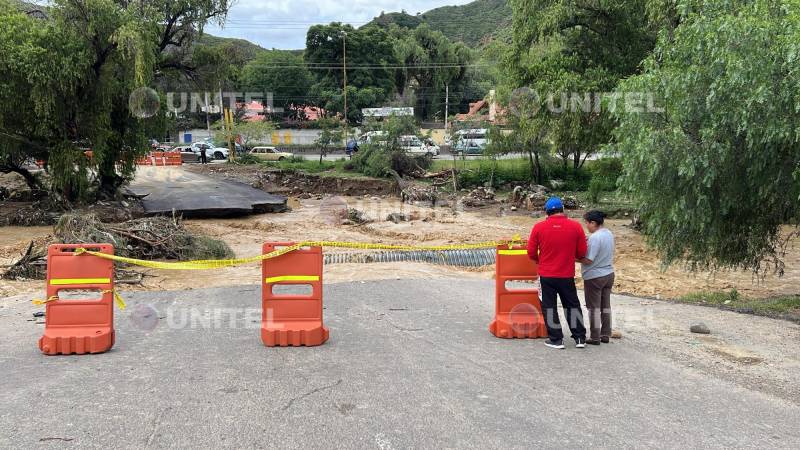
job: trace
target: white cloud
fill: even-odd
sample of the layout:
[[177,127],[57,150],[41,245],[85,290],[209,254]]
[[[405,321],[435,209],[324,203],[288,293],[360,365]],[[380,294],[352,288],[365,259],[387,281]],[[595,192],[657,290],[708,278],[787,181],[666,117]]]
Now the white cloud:
[[229,12],[228,21],[224,27],[207,26],[205,31],[213,35],[246,39],[267,48],[294,49],[304,48],[307,29],[313,24],[326,24],[335,21],[349,23],[357,27],[369,21],[382,12],[396,12],[404,9],[411,15],[441,6],[448,5],[466,4],[474,0],[406,0],[402,2],[390,0],[238,0]]

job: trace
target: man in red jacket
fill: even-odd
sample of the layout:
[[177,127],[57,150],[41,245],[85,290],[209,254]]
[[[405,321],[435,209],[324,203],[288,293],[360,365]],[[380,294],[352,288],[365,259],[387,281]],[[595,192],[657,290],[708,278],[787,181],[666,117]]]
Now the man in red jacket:
[[545,345],[552,348],[563,349],[563,333],[557,309],[557,296],[560,297],[564,312],[577,347],[584,348],[586,335],[582,311],[577,294],[575,282],[575,261],[584,258],[587,252],[586,238],[582,227],[579,223],[568,218],[563,212],[563,204],[557,196],[546,201],[545,210],[548,216],[546,220],[536,223],[531,232],[527,248],[528,256],[538,264],[541,288],[541,303],[549,337]]

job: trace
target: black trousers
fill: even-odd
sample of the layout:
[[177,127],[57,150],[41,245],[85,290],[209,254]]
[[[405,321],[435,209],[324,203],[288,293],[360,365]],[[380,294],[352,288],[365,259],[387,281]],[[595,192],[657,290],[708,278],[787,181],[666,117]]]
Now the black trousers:
[[573,339],[585,339],[586,335],[583,314],[578,297],[574,278],[562,278],[540,277],[542,310],[550,339],[558,341],[563,339],[563,333],[557,308],[557,296],[560,297],[562,305]]

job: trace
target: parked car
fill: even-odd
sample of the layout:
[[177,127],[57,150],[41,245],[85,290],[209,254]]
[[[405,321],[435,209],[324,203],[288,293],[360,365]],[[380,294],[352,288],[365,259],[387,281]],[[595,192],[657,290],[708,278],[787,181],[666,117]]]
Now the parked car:
[[211,157],[214,146],[209,143],[205,142],[196,142],[191,144],[190,148],[192,152],[198,155],[200,154],[202,148],[205,148],[206,150],[207,157]]
[[425,142],[425,143],[416,136],[412,135],[400,136],[400,143],[403,150],[407,153],[414,155],[420,155],[435,156],[439,154],[439,147]]
[[461,141],[456,145],[455,150],[457,154],[472,155],[479,155],[483,154],[486,147],[486,145],[473,141]]
[[428,139],[425,141],[425,145],[427,149],[427,152],[433,156],[438,156],[440,153],[440,147],[433,142],[432,140]]
[[249,154],[255,157],[265,161],[281,161],[295,156],[291,153],[278,151],[275,147],[254,147]]
[[385,142],[389,134],[384,131],[372,131],[364,133],[359,139],[360,144],[369,144],[376,143]]
[[213,147],[210,152],[209,157],[217,160],[221,160],[228,159],[229,155],[229,149],[226,147]]

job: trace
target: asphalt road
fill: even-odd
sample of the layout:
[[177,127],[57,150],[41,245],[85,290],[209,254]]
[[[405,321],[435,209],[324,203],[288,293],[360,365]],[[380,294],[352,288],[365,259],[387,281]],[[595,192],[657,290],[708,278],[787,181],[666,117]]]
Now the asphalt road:
[[[306,448],[581,448],[585,447],[632,448],[800,448],[800,407],[778,398],[751,391],[673,364],[670,360],[624,339],[597,348],[556,350],[546,349],[540,340],[500,340],[486,331],[493,312],[493,282],[478,280],[399,280],[326,285],[326,320],[332,339],[325,345],[313,348],[265,348],[259,340],[260,294],[258,286],[167,292],[139,292],[125,294],[129,309],[117,316],[117,344],[111,352],[99,355],[45,357],[35,347],[43,326],[32,321],[29,298],[0,299],[0,380],[0,448],[36,447],[149,448],[153,447]],[[130,316],[148,305],[156,309],[159,319],[151,331]]]

